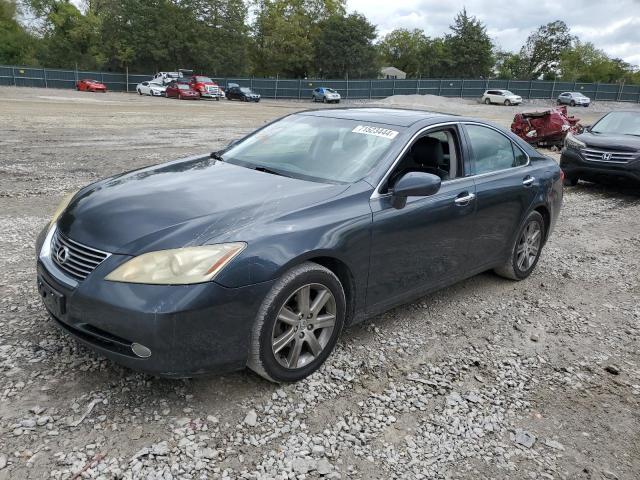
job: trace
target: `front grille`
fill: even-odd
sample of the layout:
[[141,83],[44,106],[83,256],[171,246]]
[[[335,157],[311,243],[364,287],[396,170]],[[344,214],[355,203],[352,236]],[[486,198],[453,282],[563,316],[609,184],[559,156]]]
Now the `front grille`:
[[109,256],[109,253],[104,252],[84,245],[67,238],[58,231],[56,231],[52,239],[51,252],[52,259],[58,267],[74,278],[79,280],[83,280],[102,262]]
[[627,163],[634,159],[638,154],[638,152],[618,151],[605,150],[593,148],[586,148],[581,151],[584,157],[587,161],[607,163],[620,163],[622,164]]

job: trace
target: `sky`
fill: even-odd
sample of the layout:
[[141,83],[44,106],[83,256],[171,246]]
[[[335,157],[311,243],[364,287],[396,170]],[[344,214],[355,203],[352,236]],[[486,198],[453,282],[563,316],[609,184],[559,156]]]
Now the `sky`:
[[453,1],[447,0],[347,0],[348,12],[356,11],[363,14],[377,27],[380,37],[396,28],[423,29],[428,36],[435,37],[447,32],[457,12],[466,7],[468,13],[476,17],[486,25],[488,33],[496,45],[506,51],[518,51],[530,33],[542,25],[558,19],[565,21],[573,34],[578,36],[583,41],[589,41],[612,57],[620,58],[632,64],[640,66],[640,0],[504,0],[500,1],[476,0]]

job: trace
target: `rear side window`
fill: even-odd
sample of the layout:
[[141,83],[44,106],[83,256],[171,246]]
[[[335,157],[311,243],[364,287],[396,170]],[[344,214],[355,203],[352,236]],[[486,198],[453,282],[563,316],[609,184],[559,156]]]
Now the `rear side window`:
[[527,163],[527,157],[509,138],[495,130],[487,127],[476,125],[466,125],[466,127],[474,157],[473,172],[474,175],[493,172],[524,165]]

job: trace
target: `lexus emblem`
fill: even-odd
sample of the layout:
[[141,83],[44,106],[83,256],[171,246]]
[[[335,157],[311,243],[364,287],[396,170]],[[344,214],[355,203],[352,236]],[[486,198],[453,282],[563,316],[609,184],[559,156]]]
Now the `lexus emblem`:
[[607,152],[602,154],[602,160],[605,161],[610,161],[612,157],[612,153]]
[[60,265],[64,265],[65,264],[67,260],[69,255],[69,248],[63,245],[58,248],[55,252],[55,258]]

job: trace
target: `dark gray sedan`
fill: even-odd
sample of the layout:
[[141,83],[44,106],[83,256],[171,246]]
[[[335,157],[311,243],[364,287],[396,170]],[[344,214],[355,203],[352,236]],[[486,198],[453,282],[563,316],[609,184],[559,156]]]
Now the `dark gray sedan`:
[[44,304],[57,324],[87,346],[126,366],[164,376],[182,377],[249,367],[264,377],[277,382],[299,381],[313,372],[328,358],[343,328],[488,269],[515,281],[530,276],[558,217],[562,201],[562,174],[558,165],[509,132],[481,120],[419,111],[365,108],[311,111],[289,115],[260,129],[221,152],[179,160],[107,178],[87,186],[64,201],[37,241],[38,285]]

